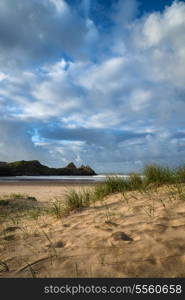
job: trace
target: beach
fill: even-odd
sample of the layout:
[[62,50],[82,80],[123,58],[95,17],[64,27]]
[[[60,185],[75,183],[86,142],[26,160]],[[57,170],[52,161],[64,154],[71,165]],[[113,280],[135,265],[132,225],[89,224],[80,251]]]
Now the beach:
[[[185,202],[183,197],[185,190],[185,185],[182,185],[182,193],[174,187],[164,185],[141,192],[137,190],[124,193],[111,194],[87,207],[73,210],[63,214],[60,210],[65,200],[65,193],[67,189],[73,188],[78,191],[94,187],[94,184],[81,182],[69,183],[49,182],[28,182],[0,183],[1,200],[6,195],[15,194],[9,197],[10,209],[7,205],[1,206],[0,226],[0,252],[1,258],[0,277],[136,277],[185,277],[185,241],[184,237],[185,223]],[[30,196],[23,198],[22,194]]]
[[24,181],[20,180],[22,181],[18,181],[12,182],[8,181],[0,182],[0,197],[4,197],[5,195],[12,194],[24,194],[32,196],[34,196],[37,200],[47,202],[56,198],[63,198],[67,190],[71,188],[77,189],[77,190],[85,188],[92,187],[94,183],[95,182],[88,182],[80,180],[78,182],[73,180],[69,181],[65,181],[45,180],[27,180]]

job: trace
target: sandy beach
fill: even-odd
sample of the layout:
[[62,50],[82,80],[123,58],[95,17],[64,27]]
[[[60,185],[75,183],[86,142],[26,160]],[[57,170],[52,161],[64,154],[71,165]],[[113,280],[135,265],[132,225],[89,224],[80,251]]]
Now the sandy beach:
[[27,195],[32,196],[34,196],[37,200],[47,202],[56,198],[63,198],[66,191],[71,188],[77,189],[77,190],[89,187],[91,187],[95,184],[93,182],[89,182],[79,181],[78,182],[72,181],[64,182],[60,181],[48,180],[49,181],[43,180],[45,181],[28,181],[6,182],[0,182],[0,197],[3,197],[9,194],[13,193],[17,194],[18,193]]
[[[35,214],[37,208],[45,202],[50,208],[50,200],[58,197],[63,202],[65,189],[71,187],[79,189],[91,186],[86,184],[64,184],[53,182],[39,182],[24,183],[0,183],[1,196],[13,193],[25,193],[36,197],[38,201],[34,201],[23,199],[17,199],[17,204],[25,206],[28,201],[32,206],[32,210],[26,209],[23,215],[19,217],[19,211],[1,217],[0,228],[0,252],[1,258],[0,277],[185,277],[185,201],[179,198],[179,193],[167,185],[142,193],[134,191],[123,194],[119,193],[105,197],[102,201],[97,202],[86,208],[74,211],[67,215],[59,217],[49,214]],[[182,186],[185,192],[185,185]]]

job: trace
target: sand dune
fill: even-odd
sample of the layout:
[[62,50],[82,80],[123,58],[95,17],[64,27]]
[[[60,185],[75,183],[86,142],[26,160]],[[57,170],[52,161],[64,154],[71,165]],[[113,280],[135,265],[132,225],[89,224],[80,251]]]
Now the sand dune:
[[[146,193],[128,192],[124,195],[120,194],[112,195],[86,209],[71,213],[58,219],[54,216],[46,214],[35,219],[25,216],[16,222],[9,219],[2,223],[0,229],[0,250],[1,256],[0,277],[126,277],[185,277],[185,200],[178,197],[178,193],[173,192],[167,187],[161,187]],[[51,192],[46,188],[43,195],[45,198],[45,193],[49,193],[49,196],[56,195],[56,189],[61,201],[65,199],[61,195],[58,188],[50,186]],[[36,195],[38,190],[34,189],[31,195]],[[44,199],[38,194],[40,200]],[[34,205],[40,205],[40,201]]]

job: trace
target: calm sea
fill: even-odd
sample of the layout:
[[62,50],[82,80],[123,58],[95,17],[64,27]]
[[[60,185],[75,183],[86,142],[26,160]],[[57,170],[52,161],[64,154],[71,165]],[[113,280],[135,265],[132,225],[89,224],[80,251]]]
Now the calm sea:
[[76,182],[80,181],[80,182],[84,181],[91,182],[100,182],[105,181],[106,177],[109,176],[117,176],[127,178],[128,176],[129,175],[124,175],[110,174],[112,175],[106,174],[107,175],[101,174],[103,175],[85,176],[18,176],[4,177],[0,177],[0,182],[5,182],[9,181],[13,182],[20,181],[59,181],[67,182],[66,181],[70,182],[71,181]]

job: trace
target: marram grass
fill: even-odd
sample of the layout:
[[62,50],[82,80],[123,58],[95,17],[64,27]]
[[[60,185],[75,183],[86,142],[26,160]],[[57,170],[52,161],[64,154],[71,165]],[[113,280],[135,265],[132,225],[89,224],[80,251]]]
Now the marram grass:
[[185,166],[174,169],[172,169],[154,164],[145,166],[143,172],[143,176],[136,173],[131,173],[127,178],[116,176],[108,176],[105,181],[101,183],[97,183],[94,188],[85,190],[77,191],[73,189],[68,190],[65,196],[66,200],[65,204],[67,210],[74,210],[87,207],[94,202],[101,200],[105,197],[111,194],[119,193],[123,193],[127,191],[132,191],[137,190],[142,191],[154,184],[154,185],[173,184],[185,182]]

